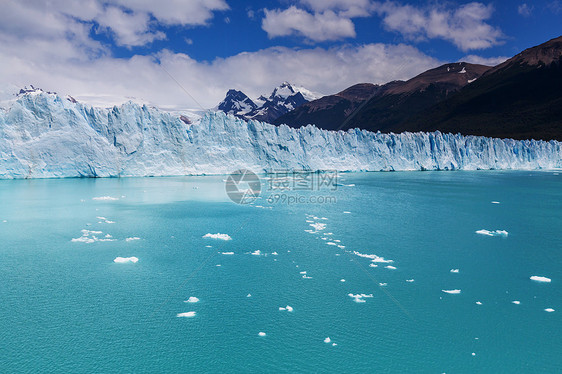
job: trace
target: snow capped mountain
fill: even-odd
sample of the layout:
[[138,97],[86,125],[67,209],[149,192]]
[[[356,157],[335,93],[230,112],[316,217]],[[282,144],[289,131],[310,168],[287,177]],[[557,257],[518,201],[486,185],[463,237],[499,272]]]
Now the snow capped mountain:
[[95,108],[42,92],[21,94],[7,109],[0,110],[0,178],[98,177],[119,176],[147,176],[228,173],[241,168],[248,168],[258,172],[278,169],[346,170],[351,171],[462,169],[533,169],[562,167],[562,142],[523,141],[445,134],[439,132],[423,133],[381,134],[356,129],[334,132],[307,126],[297,129],[254,121],[248,122],[220,112],[209,112],[198,120],[184,121],[178,115],[130,102],[109,109]]
[[251,112],[257,109],[258,107],[249,97],[242,92],[237,90],[232,89],[228,91],[224,100],[220,102],[216,109],[225,113],[234,115],[240,117],[242,117]]
[[270,123],[282,115],[297,108],[303,104],[321,97],[321,95],[313,92],[303,87],[293,85],[287,82],[283,82],[280,86],[276,87],[268,98],[263,95],[253,101],[241,91],[231,89],[227,93],[225,99],[215,109],[247,120],[252,119]]

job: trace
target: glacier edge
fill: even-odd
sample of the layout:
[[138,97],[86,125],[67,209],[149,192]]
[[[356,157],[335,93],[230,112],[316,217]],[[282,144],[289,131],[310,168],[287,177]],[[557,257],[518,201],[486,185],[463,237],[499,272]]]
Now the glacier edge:
[[104,109],[71,102],[53,94],[41,93],[21,96],[6,109],[0,110],[0,178],[106,177],[127,176],[164,176],[206,174],[226,174],[241,168],[246,168],[259,172],[282,169],[299,169],[353,171],[519,169],[556,169],[562,167],[562,143],[554,141],[500,139],[435,132],[421,133],[381,134],[356,129],[336,132],[321,130],[311,125],[297,129],[253,121],[248,122],[217,112],[210,112],[192,124],[183,123],[179,116],[129,102],[117,107]]

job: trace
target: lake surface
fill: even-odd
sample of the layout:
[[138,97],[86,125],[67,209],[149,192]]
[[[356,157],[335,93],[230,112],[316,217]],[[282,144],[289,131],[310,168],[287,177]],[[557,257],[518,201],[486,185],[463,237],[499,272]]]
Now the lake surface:
[[[160,372],[331,372],[424,373],[549,373],[562,371],[562,176],[555,172],[478,172],[421,172],[340,174],[333,188],[298,191],[269,190],[269,181],[262,176],[262,197],[251,204],[234,204],[225,193],[224,176],[157,178],[31,180],[0,181],[0,372],[71,372],[75,373]],[[137,257],[139,262],[114,263],[116,257]],[[231,240],[203,236],[227,233]],[[552,282],[532,281],[531,276],[548,277]],[[290,202],[284,196],[302,196],[300,202]],[[200,302],[187,303],[192,296]]]

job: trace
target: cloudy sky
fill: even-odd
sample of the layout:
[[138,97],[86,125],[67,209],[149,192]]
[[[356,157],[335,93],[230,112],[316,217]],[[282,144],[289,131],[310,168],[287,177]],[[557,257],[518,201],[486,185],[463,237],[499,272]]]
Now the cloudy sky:
[[562,0],[527,1],[499,0],[492,2],[331,0],[111,0],[3,0],[0,16],[0,91],[7,92],[31,84],[47,90],[67,94],[96,105],[111,105],[131,98],[165,108],[174,109],[214,107],[223,97],[228,88],[241,89],[253,98],[268,92],[285,80],[324,94],[334,93],[358,82],[384,83],[396,79],[406,79],[445,62],[466,61],[493,65],[527,48],[561,35]]

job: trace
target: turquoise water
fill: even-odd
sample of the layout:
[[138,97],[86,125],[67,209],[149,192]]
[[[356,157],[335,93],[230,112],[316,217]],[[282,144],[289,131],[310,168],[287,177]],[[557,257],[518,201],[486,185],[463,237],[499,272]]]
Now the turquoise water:
[[[562,176],[551,172],[481,172],[345,173],[338,190],[321,193],[337,199],[323,204],[269,204],[264,198],[249,206],[231,203],[224,192],[223,177],[37,180],[0,181],[0,372],[234,372],[543,373],[562,372],[562,240]],[[353,255],[353,251],[395,260],[369,268],[370,259]],[[84,229],[103,233],[89,235],[116,241],[79,242]],[[475,234],[480,229],[509,231],[508,237]],[[231,235],[230,241],[202,238],[207,232]],[[137,263],[113,263],[117,256],[139,258]],[[310,223],[326,223],[325,230],[312,234]],[[551,278],[552,283],[538,283],[528,278],[535,275]],[[373,294],[358,304],[348,294]],[[177,313],[196,312],[193,318],[177,318]],[[200,299],[199,303],[184,303],[191,295]],[[106,195],[119,200],[92,200]],[[460,295],[441,292],[460,288]],[[278,310],[290,304],[294,312]],[[335,345],[323,343],[328,336]],[[250,255],[258,249],[264,256]]]

